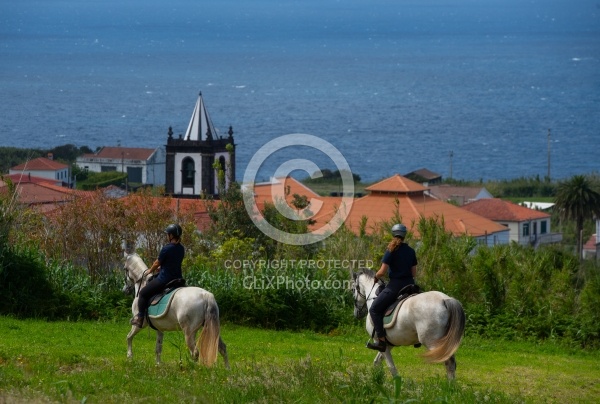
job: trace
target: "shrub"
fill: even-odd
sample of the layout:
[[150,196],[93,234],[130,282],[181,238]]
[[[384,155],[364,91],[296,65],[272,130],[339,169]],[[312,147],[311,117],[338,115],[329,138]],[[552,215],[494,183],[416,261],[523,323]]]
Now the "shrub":
[[[304,268],[284,269],[265,266],[259,266],[239,272],[223,268],[218,270],[202,268],[191,269],[186,275],[187,285],[196,285],[211,291],[217,300],[223,320],[240,324],[270,328],[299,330],[306,329],[325,332],[353,321],[350,313],[353,306],[352,295],[348,292],[349,278],[340,279],[335,273]],[[319,287],[327,284],[332,287]]]
[[60,303],[61,298],[60,293],[53,289],[46,275],[46,265],[40,254],[30,249],[24,249],[16,250],[12,248],[6,248],[0,252],[0,290],[4,291],[0,302],[0,313],[15,315],[19,317],[34,317],[55,318],[61,310]]

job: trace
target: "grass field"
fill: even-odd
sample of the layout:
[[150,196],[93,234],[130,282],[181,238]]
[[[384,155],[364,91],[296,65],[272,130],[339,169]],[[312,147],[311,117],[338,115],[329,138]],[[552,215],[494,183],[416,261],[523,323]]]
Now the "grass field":
[[221,357],[215,367],[208,369],[191,362],[180,333],[166,333],[161,366],[154,365],[154,331],[146,329],[134,339],[134,360],[127,360],[125,337],[129,329],[127,322],[48,322],[0,317],[0,403],[51,402],[77,402],[100,403],[143,402],[157,403],[174,402],[397,402],[490,402],[513,403],[519,402],[594,403],[600,400],[600,352],[565,348],[549,343],[541,344],[478,339],[467,336],[457,354],[457,380],[453,383],[446,382],[444,366],[422,363],[418,355],[424,350],[406,347],[394,349],[394,356],[401,378],[392,379],[386,367],[377,369],[371,365],[375,353],[363,347],[368,336],[361,328],[352,329],[336,335],[254,329],[224,324],[221,335],[228,346],[231,370],[224,369]]

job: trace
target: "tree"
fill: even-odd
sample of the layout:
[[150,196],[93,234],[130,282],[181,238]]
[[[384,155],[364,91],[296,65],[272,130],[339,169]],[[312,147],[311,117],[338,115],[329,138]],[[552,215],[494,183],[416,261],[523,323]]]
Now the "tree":
[[580,259],[582,255],[582,249],[583,241],[582,232],[585,220],[594,218],[592,216],[600,217],[600,192],[596,184],[585,176],[581,175],[577,175],[568,180],[560,182],[557,188],[555,203],[561,219],[572,220],[576,223],[577,238],[578,242],[577,247],[577,252]]

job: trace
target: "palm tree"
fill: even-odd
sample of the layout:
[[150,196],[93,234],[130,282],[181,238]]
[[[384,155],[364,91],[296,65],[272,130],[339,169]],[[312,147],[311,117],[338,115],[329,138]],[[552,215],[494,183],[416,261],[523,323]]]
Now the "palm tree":
[[560,216],[564,220],[575,220],[576,226],[578,243],[577,248],[578,255],[581,260],[582,254],[582,233],[584,221],[588,219],[592,219],[594,215],[600,218],[600,193],[598,189],[590,179],[582,175],[576,175],[570,179],[559,183],[557,189],[555,204]]

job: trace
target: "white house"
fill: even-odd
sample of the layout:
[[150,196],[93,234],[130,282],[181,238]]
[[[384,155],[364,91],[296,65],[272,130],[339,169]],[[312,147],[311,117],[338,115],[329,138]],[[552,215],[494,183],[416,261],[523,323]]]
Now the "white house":
[[76,163],[79,168],[94,172],[107,172],[114,171],[127,173],[128,182],[156,186],[165,184],[166,156],[166,152],[164,147],[160,147],[155,149],[145,148],[109,147],[104,147],[97,152],[92,154],[85,154],[76,159]]
[[509,228],[509,237],[510,241],[525,245],[530,245],[536,247],[541,244],[556,243],[562,241],[562,233],[551,233],[551,218],[549,214],[521,206],[514,203],[496,198],[482,199],[463,205],[461,208],[492,220]]
[[49,154],[49,158],[40,157],[15,166],[9,169],[9,175],[20,175],[34,177],[46,178],[55,181],[55,185],[71,187],[70,169],[68,165],[53,160],[51,154]]

